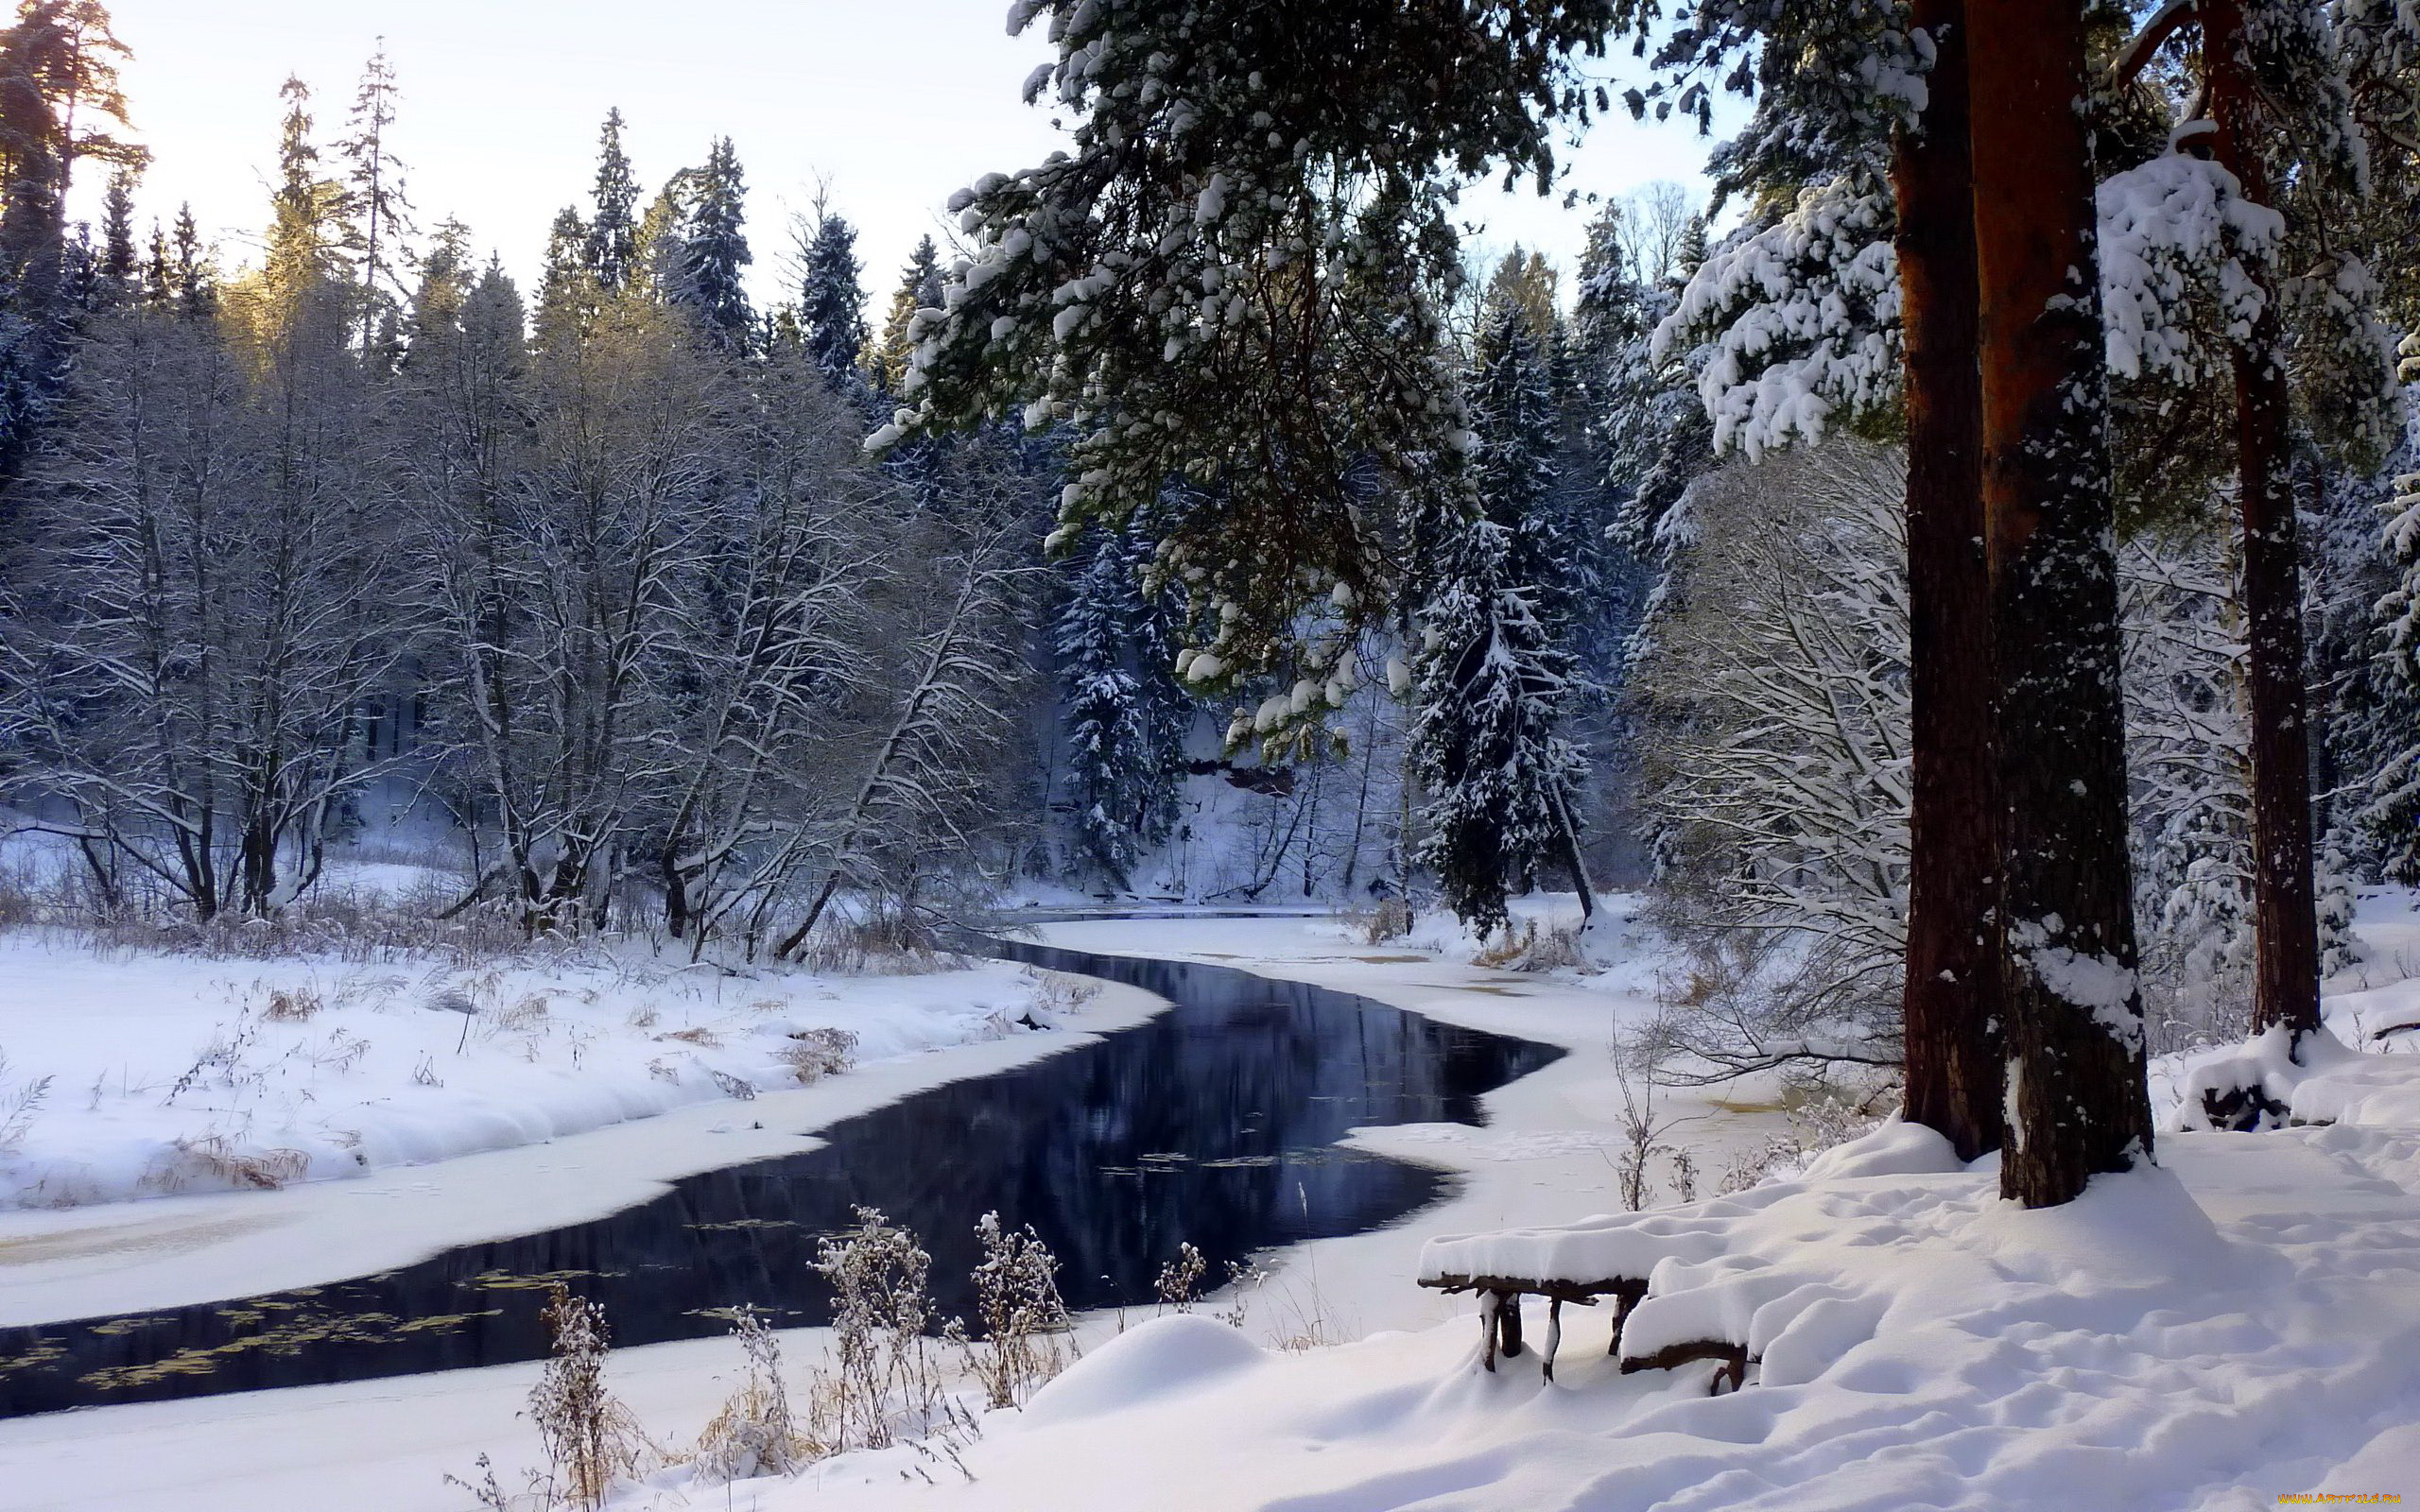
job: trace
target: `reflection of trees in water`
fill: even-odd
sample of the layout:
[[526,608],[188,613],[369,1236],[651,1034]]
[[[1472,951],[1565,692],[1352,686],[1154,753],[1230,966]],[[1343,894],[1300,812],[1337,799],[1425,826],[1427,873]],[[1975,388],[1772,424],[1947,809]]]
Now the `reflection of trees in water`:
[[972,1313],[965,1279],[979,1259],[973,1225],[988,1210],[1012,1227],[1030,1223],[1062,1262],[1061,1285],[1073,1307],[1149,1303],[1158,1270],[1188,1240],[1210,1257],[1214,1278],[1253,1250],[1382,1226],[1436,1197],[1443,1178],[1422,1169],[1335,1150],[1334,1142],[1354,1125],[1476,1119],[1478,1096],[1553,1058],[1551,1049],[1438,1024],[1350,996],[1218,968],[1020,951],[1018,954],[1129,982],[1176,1001],[1177,1008],[1133,1029],[1007,1073],[942,1086],[831,1126],[820,1150],[686,1177],[658,1199],[591,1223],[453,1250],[400,1270],[308,1291],[54,1329],[0,1331],[0,1416],[66,1406],[365,1378],[533,1358],[544,1350],[543,1278],[556,1277],[605,1304],[618,1345],[721,1332],[717,1310],[752,1301],[788,1324],[825,1322],[829,1298],[811,1268],[817,1236],[846,1225],[854,1205],[875,1207],[916,1232],[931,1255],[941,1314]]

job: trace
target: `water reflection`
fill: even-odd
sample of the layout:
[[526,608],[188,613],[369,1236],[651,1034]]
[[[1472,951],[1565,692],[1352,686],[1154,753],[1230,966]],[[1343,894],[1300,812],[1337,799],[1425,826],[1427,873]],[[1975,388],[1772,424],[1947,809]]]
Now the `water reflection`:
[[725,1308],[752,1302],[785,1324],[826,1322],[829,1297],[809,1267],[818,1236],[847,1225],[853,1205],[874,1206],[915,1231],[933,1256],[936,1298],[944,1315],[973,1311],[964,1280],[977,1259],[973,1225],[986,1211],[1034,1228],[1062,1261],[1062,1290],[1078,1309],[1149,1302],[1159,1268],[1188,1240],[1210,1259],[1213,1276],[1256,1250],[1383,1226],[1437,1198],[1446,1184],[1436,1173],[1334,1147],[1354,1125],[1479,1120],[1478,1096],[1555,1058],[1554,1048],[1436,1023],[1355,996],[1212,966],[1143,961],[1008,944],[1011,957],[1129,983],[1171,999],[1177,1007],[1142,1025],[1019,1069],[941,1087],[830,1126],[823,1149],[689,1177],[658,1198],[593,1222],[448,1251],[411,1266],[327,1286],[139,1315],[0,1331],[0,1417],[92,1404],[360,1379],[533,1358],[545,1348],[538,1312],[553,1280],[603,1301],[621,1345],[723,1332]]

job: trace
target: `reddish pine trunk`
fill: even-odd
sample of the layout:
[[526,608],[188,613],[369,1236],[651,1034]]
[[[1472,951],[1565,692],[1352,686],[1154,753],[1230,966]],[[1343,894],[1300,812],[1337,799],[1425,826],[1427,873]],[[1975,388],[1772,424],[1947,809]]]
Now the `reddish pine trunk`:
[[2083,10],[2070,0],[1975,0],[1968,6],[1975,216],[1979,269],[1984,503],[1989,524],[2004,832],[2003,974],[2011,1079],[2001,1192],[2031,1208],[2072,1200],[2094,1173],[2124,1170],[2151,1147],[2127,843],[2106,379],[2097,289],[2093,157],[2081,104],[2086,94]]
[[1997,854],[1992,716],[1992,627],[1982,499],[1977,277],[1963,0],[1916,0],[1912,20],[1938,41],[1921,128],[1897,133],[1892,170],[1898,219],[1896,253],[1902,289],[1909,465],[1906,505],[1910,623],[1911,784],[1910,895],[1903,1006],[1908,1120],[1942,1132],[1966,1160],[1999,1146],[2002,1113],[1997,950],[1992,922]]
[[[2296,516],[2288,458],[2290,420],[2275,284],[2266,268],[2255,263],[2246,267],[2263,296],[2260,318],[2235,354],[2239,494],[2243,531],[2243,597],[2248,643],[2253,853],[2256,953],[2253,1031],[2283,1024],[2296,1040],[2319,1029],[2319,973]],[[2238,0],[2201,0],[2204,60],[2218,160],[2237,177],[2244,198],[2265,206],[2272,198],[2265,163],[2258,149],[2259,112]]]

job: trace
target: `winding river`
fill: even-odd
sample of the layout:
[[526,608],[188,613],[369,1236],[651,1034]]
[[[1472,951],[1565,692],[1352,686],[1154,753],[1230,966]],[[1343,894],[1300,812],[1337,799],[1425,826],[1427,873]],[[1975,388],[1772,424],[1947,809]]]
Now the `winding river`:
[[932,1257],[932,1291],[940,1316],[971,1314],[977,1220],[994,1211],[1010,1228],[1029,1224],[1061,1261],[1061,1290],[1077,1310],[1150,1303],[1160,1269],[1189,1241],[1208,1258],[1212,1280],[1256,1251],[1386,1226],[1445,1194],[1445,1176],[1338,1146],[1353,1126],[1430,1122],[1482,1123],[1479,1096],[1557,1058],[1556,1048],[1441,1023],[1350,994],[1212,965],[1163,962],[1005,942],[1009,958],[1136,986],[1175,1005],[1143,1023],[1010,1071],[939,1086],[821,1129],[821,1148],[684,1177],[657,1197],[592,1222],[445,1251],[415,1264],[334,1284],[155,1313],[0,1330],[0,1418],[91,1405],[363,1379],[534,1359],[546,1349],[539,1314],[553,1281],[602,1301],[618,1346],[724,1332],[732,1306],[752,1303],[781,1327],[828,1322],[830,1297],[811,1265],[820,1237],[850,1225],[855,1207],[872,1207],[916,1234]]

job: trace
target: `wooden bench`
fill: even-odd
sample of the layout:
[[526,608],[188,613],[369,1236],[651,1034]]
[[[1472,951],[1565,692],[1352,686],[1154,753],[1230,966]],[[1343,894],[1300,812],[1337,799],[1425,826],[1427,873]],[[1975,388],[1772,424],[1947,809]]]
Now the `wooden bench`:
[[1508,1358],[1519,1355],[1524,1348],[1519,1299],[1525,1296],[1542,1296],[1549,1300],[1549,1332],[1541,1356],[1545,1379],[1553,1380],[1553,1362],[1561,1340],[1561,1310],[1565,1303],[1591,1308],[1607,1296],[1616,1300],[1607,1355],[1617,1355],[1624,1323],[1631,1309],[1645,1297],[1648,1283],[1644,1278],[1616,1278],[1582,1282],[1495,1276],[1443,1275],[1422,1280],[1418,1284],[1451,1296],[1472,1291],[1479,1294],[1483,1338],[1482,1364],[1493,1372],[1498,1349]]
[[[1493,1373],[1499,1349],[1507,1359],[1521,1354],[1524,1345],[1519,1299],[1526,1296],[1542,1296],[1549,1300],[1548,1332],[1541,1356],[1544,1379],[1554,1380],[1554,1359],[1561,1341],[1561,1310],[1565,1303],[1591,1308],[1609,1296],[1615,1302],[1607,1356],[1619,1358],[1624,1325],[1633,1310],[1647,1296],[1648,1280],[1640,1277],[1619,1277],[1585,1281],[1498,1276],[1445,1275],[1421,1279],[1419,1285],[1449,1295],[1470,1292],[1479,1294],[1483,1366]],[[1670,1368],[1698,1360],[1717,1360],[1723,1366],[1715,1378],[1714,1390],[1719,1394],[1726,1382],[1734,1392],[1742,1387],[1749,1360],[1746,1347],[1732,1341],[1709,1339],[1676,1343],[1645,1357],[1620,1360],[1621,1374]]]

